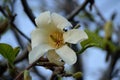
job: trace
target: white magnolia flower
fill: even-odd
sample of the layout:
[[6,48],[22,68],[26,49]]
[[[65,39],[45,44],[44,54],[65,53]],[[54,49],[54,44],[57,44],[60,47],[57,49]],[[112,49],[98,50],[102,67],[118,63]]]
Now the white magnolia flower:
[[32,44],[32,50],[29,54],[29,62],[30,64],[37,60],[38,59],[42,56],[47,52],[50,50],[55,50],[56,54],[58,54],[61,59],[65,62],[70,65],[75,63],[77,59],[76,56],[75,52],[69,47],[67,46],[66,42],[70,43],[75,44],[84,40],[88,38],[87,34],[82,30],[74,29],[70,30],[66,32],[63,31],[64,28],[70,26],[72,26],[70,22],[68,22],[68,20],[58,14],[54,13],[49,13],[51,12],[47,11],[42,13],[35,19],[36,25],[37,23],[38,28],[34,30],[31,34]]

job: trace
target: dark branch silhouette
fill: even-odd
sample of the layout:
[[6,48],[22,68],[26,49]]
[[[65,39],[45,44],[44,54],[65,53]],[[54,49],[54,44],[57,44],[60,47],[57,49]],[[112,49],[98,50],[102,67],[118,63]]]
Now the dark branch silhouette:
[[29,5],[28,5],[26,0],[21,0],[21,2],[23,6],[24,10],[32,22],[35,26],[36,28],[35,19],[35,18],[33,14],[31,9],[29,7]]

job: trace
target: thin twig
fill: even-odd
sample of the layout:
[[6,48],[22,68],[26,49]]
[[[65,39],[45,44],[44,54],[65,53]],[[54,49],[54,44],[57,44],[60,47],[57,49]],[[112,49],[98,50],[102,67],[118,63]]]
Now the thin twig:
[[35,19],[34,21],[35,18],[29,6],[30,5],[28,5],[26,0],[21,0],[21,2],[23,6],[24,10],[32,22],[35,26],[36,28]]
[[0,6],[0,10],[5,17],[10,20],[10,23],[13,27],[14,28],[24,37],[30,42],[31,41],[30,38],[27,37],[23,32],[19,30],[13,22],[15,18],[15,16],[12,16],[12,18],[8,17],[3,8]]
[[2,6],[0,6],[0,10],[5,17],[7,17],[7,15],[4,10]]
[[31,42],[30,38],[27,37],[23,32],[18,29],[14,23],[11,23],[11,24],[13,27],[14,28],[26,39],[30,42]]
[[50,79],[51,80],[58,80],[57,74],[55,74],[53,73]]
[[117,50],[119,51],[115,51],[117,52],[113,54],[111,60],[109,72],[110,72],[109,78],[112,79],[113,78],[112,75],[114,69],[115,71],[115,66],[120,57],[120,53],[119,55],[120,50]]
[[64,73],[59,76],[64,77],[70,77],[74,75],[71,73]]
[[[28,70],[36,65],[37,62],[39,61],[43,62],[41,61],[45,62],[43,61],[49,61],[45,59],[47,58],[42,58],[41,56],[41,58],[37,60],[31,64],[26,68],[24,69],[27,70]],[[15,80],[19,80],[21,78],[24,71],[20,72],[16,77]]]
[[41,62],[35,65],[39,66],[43,66],[45,67],[50,66],[48,67],[58,66],[56,64],[48,62]]
[[[37,64],[35,63],[39,61],[39,59],[37,60],[28,66],[25,70],[29,70],[31,68]],[[23,71],[19,73],[14,80],[19,80],[19,77],[20,79],[24,71]]]
[[85,1],[82,5],[77,7],[72,13],[67,16],[68,21],[69,20],[72,20],[80,11],[84,9],[89,2],[89,0],[85,0]]
[[41,78],[43,79],[41,80],[45,80],[46,79],[45,76],[44,76],[38,71],[36,67],[33,67],[33,69],[36,75],[37,75]]
[[12,26],[11,29],[14,34],[13,34],[15,37],[17,41],[21,48],[21,49],[25,48],[23,46],[23,43],[21,37],[20,38],[18,31],[17,33],[17,29],[16,31]]
[[[31,68],[35,66],[43,66],[53,71],[56,75],[57,73],[59,74],[62,73],[64,71],[64,66],[59,66],[53,63],[48,62],[48,60],[46,60],[46,58],[41,58],[35,61],[35,62],[29,65],[27,68],[25,68],[25,70],[29,70]],[[18,80],[21,79],[24,71],[23,71],[18,74],[17,77],[15,78],[15,80]],[[40,63],[37,63],[39,61]],[[46,61],[44,62],[44,61]],[[45,60],[44,59],[45,59]],[[43,61],[43,62],[42,61]],[[47,62],[46,62],[47,61]]]
[[[22,40],[19,34],[15,28],[14,29],[12,25],[11,28],[11,29],[14,34],[13,34],[15,37],[18,43],[23,50],[23,47],[24,49]],[[14,8],[15,0],[12,0],[11,2],[10,0],[11,12],[10,9],[7,7],[11,13],[11,15],[14,11]],[[12,21],[10,22],[13,22],[15,18],[16,14],[15,16],[11,16],[12,17],[14,18],[10,20]],[[7,10],[7,12],[8,12],[8,11]],[[10,14],[9,16],[10,17]],[[9,18],[9,19],[10,19],[10,18]]]
[[106,22],[106,20],[101,13],[97,6],[94,4],[94,6],[96,10],[97,14],[98,14],[102,21]]

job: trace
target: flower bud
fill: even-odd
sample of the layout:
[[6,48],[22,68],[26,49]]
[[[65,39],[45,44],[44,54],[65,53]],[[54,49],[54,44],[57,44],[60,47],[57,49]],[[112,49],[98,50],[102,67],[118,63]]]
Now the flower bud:
[[110,40],[112,35],[113,28],[113,24],[112,21],[107,21],[109,22],[106,22],[104,26],[105,34],[105,38],[106,40]]

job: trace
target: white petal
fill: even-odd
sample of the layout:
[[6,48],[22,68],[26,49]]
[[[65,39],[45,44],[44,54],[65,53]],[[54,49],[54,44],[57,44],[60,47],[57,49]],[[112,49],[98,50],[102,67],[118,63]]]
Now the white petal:
[[75,63],[77,59],[75,52],[70,48],[66,45],[56,50],[56,52],[67,64],[71,65]]
[[51,15],[54,25],[61,29],[62,30],[66,27],[71,27],[72,25],[67,19],[60,15],[55,13],[52,13]]
[[47,43],[47,38],[48,34],[49,34],[47,30],[41,29],[37,29],[33,31],[32,31],[31,35],[31,39],[32,43],[31,41],[32,45],[32,49],[33,48],[39,44],[43,43]]
[[31,52],[29,54],[29,63],[31,64],[37,60],[42,56],[44,55],[44,53],[51,49],[53,49],[53,48],[46,44],[42,44],[40,45],[39,45],[33,48]]
[[73,29],[71,30],[70,30],[64,33],[63,36],[65,42],[67,42],[75,44],[84,40],[88,39],[88,37],[86,33],[82,30],[77,29]]
[[55,50],[49,50],[47,54],[47,56],[48,60],[52,63],[54,63],[58,65],[64,65],[64,62],[59,61],[61,60],[61,59],[59,55],[57,54],[56,54]]
[[48,11],[41,13],[40,14],[35,20],[36,23],[39,28],[41,28],[50,27],[52,22],[51,19],[50,12]]

